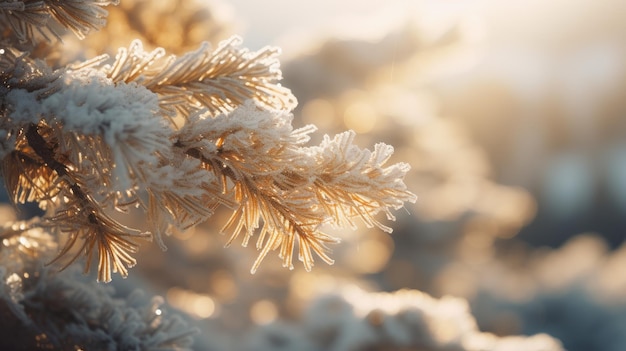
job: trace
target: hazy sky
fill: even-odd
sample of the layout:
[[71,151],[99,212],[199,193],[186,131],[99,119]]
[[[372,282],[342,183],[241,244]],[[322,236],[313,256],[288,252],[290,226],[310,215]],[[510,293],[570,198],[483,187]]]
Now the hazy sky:
[[[244,28],[240,34],[244,37],[246,45],[254,49],[269,44],[279,44],[279,40],[295,32],[302,33],[329,31],[340,23],[349,24],[351,19],[364,17],[371,18],[373,22],[409,11],[416,11],[417,7],[423,1],[409,0],[326,0],[304,1],[276,0],[253,1],[247,0],[231,0],[227,2],[234,7],[235,17],[243,22]],[[443,3],[451,3],[444,0]]]
[[544,43],[549,48],[557,42],[577,41],[604,29],[610,34],[617,28],[622,28],[623,16],[626,11],[626,2],[619,0],[600,0],[591,2],[586,0],[554,0],[547,2],[540,0],[508,0],[504,2],[497,0],[316,0],[264,0],[260,1],[242,0],[229,0],[225,2],[233,7],[235,18],[241,21],[244,27],[239,33],[244,37],[246,46],[255,49],[268,44],[282,44],[279,40],[293,33],[338,33],[336,28],[339,23],[349,26],[350,20],[356,18],[371,18],[374,27],[394,17],[417,15],[421,21],[438,22],[443,17],[459,15],[479,17],[487,22],[493,40],[497,41],[530,42],[535,45]]

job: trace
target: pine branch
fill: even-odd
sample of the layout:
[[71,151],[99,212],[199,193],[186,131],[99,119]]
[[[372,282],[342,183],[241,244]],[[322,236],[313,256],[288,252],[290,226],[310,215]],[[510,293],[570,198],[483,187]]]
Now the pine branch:
[[311,184],[311,192],[315,194],[318,202],[324,208],[326,213],[331,213],[335,223],[341,226],[356,227],[352,218],[359,218],[369,227],[377,227],[387,232],[392,232],[391,228],[384,225],[373,217],[380,211],[385,212],[389,220],[396,220],[390,210],[396,210],[402,208],[405,202],[415,202],[417,197],[407,189],[403,179],[411,167],[407,164],[400,163],[389,166],[384,166],[393,153],[393,147],[381,143],[374,146],[374,151],[364,150],[352,144],[355,136],[354,132],[350,131],[339,134],[332,138],[325,136],[322,144],[309,150],[317,165]]
[[185,230],[208,219],[220,205],[224,205],[230,207],[234,206],[233,202],[223,194],[214,176],[200,169],[199,163],[189,159],[182,155],[176,155],[182,160],[175,165],[165,165],[154,170],[160,176],[151,178],[150,182],[145,184],[145,191],[147,195],[147,200],[139,199],[139,203],[146,213],[149,226],[155,240],[162,249],[166,249],[162,239],[163,235],[169,235],[172,229]]
[[[98,252],[99,259],[98,270],[98,280],[107,282],[111,280],[111,271],[118,272],[123,276],[127,276],[128,272],[127,267],[131,267],[137,262],[129,254],[137,252],[137,245],[125,238],[130,237],[143,237],[147,235],[124,226],[107,216],[90,195],[86,193],[77,176],[71,172],[70,168],[59,160],[54,150],[38,131],[39,126],[33,124],[25,131],[25,137],[30,148],[41,160],[40,164],[54,172],[56,176],[54,184],[57,188],[59,200],[53,216],[48,219],[52,226],[61,232],[69,233],[69,238],[60,252],[53,262],[68,254],[79,238],[84,242],[76,254],[72,257],[64,268],[74,262],[83,252],[87,257],[85,271],[89,270],[94,249]],[[48,194],[44,194],[45,198],[35,198],[39,202],[51,201]],[[26,173],[20,176],[27,177]],[[9,189],[15,191],[15,187]]]
[[10,30],[19,42],[35,42],[39,33],[45,40],[50,41],[54,38],[60,39],[65,29],[70,29],[79,39],[84,39],[86,34],[93,30],[97,30],[105,26],[107,13],[102,7],[112,4],[117,4],[117,1],[105,0],[31,0],[17,1],[5,0],[0,2],[0,32]]
[[297,242],[299,246],[299,257],[308,271],[313,265],[313,251],[327,263],[333,263],[327,254],[326,244],[338,241],[320,231],[320,226],[326,223],[354,226],[353,219],[358,216],[369,226],[377,226],[384,230],[391,231],[373,217],[380,211],[386,212],[389,219],[394,219],[389,210],[401,208],[405,201],[415,201],[415,196],[406,189],[402,179],[408,170],[406,163],[383,167],[392,152],[391,148],[381,144],[372,152],[358,148],[352,144],[354,133],[348,132],[331,139],[327,137],[319,147],[309,148],[303,147],[314,128],[310,127],[294,130],[291,126],[291,115],[285,112],[264,110],[250,101],[231,113],[215,117],[196,115],[179,130],[174,146],[183,150],[186,155],[202,162],[203,167],[220,179],[223,192],[232,195],[237,205],[223,230],[231,232],[230,243],[245,232],[243,243],[245,247],[256,230],[261,228],[257,243],[260,254],[252,269],[253,273],[270,250],[278,250],[284,266],[292,268],[292,257]]
[[177,114],[187,117],[200,110],[207,110],[213,115],[229,112],[249,99],[254,99],[268,108],[290,110],[295,107],[296,101],[291,92],[278,83],[282,78],[277,57],[279,49],[269,47],[253,52],[238,47],[242,42],[237,36],[220,43],[214,51],[207,42],[202,44],[200,48],[181,57],[171,56],[165,57],[165,53],[161,48],[148,53],[143,50],[141,42],[135,40],[128,49],[121,48],[113,62],[105,55],[84,63],[80,67],[99,68],[115,82],[135,82],[144,86],[158,95],[161,107],[171,115]]
[[184,319],[170,311],[163,298],[159,296],[149,297],[139,289],[128,293],[117,291],[111,286],[107,286],[90,281],[74,269],[58,273],[40,265],[34,258],[26,264],[23,270],[14,271],[4,266],[0,268],[0,309],[3,313],[0,326],[6,335],[12,335],[1,340],[0,348],[14,350],[108,350],[189,351],[193,349],[193,335],[199,331],[188,325]]
[[[372,152],[352,145],[354,133],[348,131],[333,138],[326,137],[319,147],[306,147],[313,125],[294,130],[290,110],[296,102],[290,92],[278,84],[281,75],[276,58],[278,50],[269,48],[254,52],[238,48],[239,38],[233,38],[212,51],[206,43],[196,51],[179,57],[166,57],[162,49],[145,53],[137,40],[127,49],[121,49],[114,60],[105,55],[67,68],[53,71],[42,62],[30,60],[12,49],[0,57],[0,67],[8,67],[0,76],[2,169],[13,203],[37,202],[49,212],[44,225],[69,237],[54,262],[68,258],[66,267],[84,254],[88,271],[94,253],[98,255],[98,280],[110,281],[112,271],[125,276],[136,261],[131,255],[138,250],[133,238],[151,237],[164,249],[162,236],[170,233],[172,228],[186,229],[208,219],[218,207],[225,206],[234,210],[223,230],[231,233],[229,244],[244,233],[243,245],[258,231],[256,246],[261,251],[251,271],[256,270],[269,251],[278,250],[284,266],[291,268],[295,249],[306,270],[312,269],[315,254],[328,263],[332,263],[326,245],[339,241],[319,230],[325,224],[355,227],[355,218],[361,218],[367,227],[377,226],[386,231],[392,231],[374,217],[382,211],[393,221],[392,211],[401,208],[406,201],[415,201],[415,196],[406,189],[403,179],[409,169],[407,164],[385,165],[394,149],[381,143]],[[147,215],[150,233],[126,227],[108,215],[107,210],[127,211],[135,205]]]

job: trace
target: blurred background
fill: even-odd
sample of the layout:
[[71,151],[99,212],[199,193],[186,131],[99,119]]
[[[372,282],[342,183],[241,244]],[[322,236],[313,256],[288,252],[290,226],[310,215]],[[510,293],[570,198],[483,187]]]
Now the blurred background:
[[116,283],[121,290],[140,284],[190,316],[211,333],[202,336],[228,344],[242,332],[281,321],[299,321],[307,306],[321,294],[358,288],[368,292],[416,289],[436,297],[452,295],[466,300],[480,330],[502,335],[546,333],[560,340],[568,351],[626,349],[626,246],[622,246],[626,224],[626,21],[626,2],[615,0],[436,1],[382,0],[293,2],[285,0],[249,1],[241,0],[200,2],[127,0],[111,10],[108,28],[80,43],[80,55],[88,56],[126,46],[134,36],[175,53],[185,52],[204,39],[215,44],[235,33],[243,37],[245,46],[255,50],[267,45],[281,46],[284,83],[299,99],[294,125],[317,124],[319,137],[351,129],[359,134],[355,143],[370,148],[378,141],[393,145],[396,150],[391,162],[409,162],[413,168],[405,180],[419,201],[398,212],[391,236],[376,229],[334,232],[343,242],[332,247],[335,266],[319,263],[310,274],[298,265],[292,272],[281,267],[278,257],[268,257],[255,276],[248,273],[256,256],[253,248],[223,247],[227,238],[217,235],[226,218],[216,215],[216,219],[166,241],[169,250],[162,254],[154,244],[144,246],[129,280]]

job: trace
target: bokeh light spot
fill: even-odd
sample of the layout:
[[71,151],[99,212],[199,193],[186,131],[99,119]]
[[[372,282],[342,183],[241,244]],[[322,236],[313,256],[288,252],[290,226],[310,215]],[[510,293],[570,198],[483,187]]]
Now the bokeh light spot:
[[257,302],[251,307],[250,312],[250,316],[253,322],[261,325],[270,323],[276,319],[278,315],[278,311],[276,305],[272,302],[268,300],[262,300]]
[[[182,289],[177,287],[174,287],[167,290],[167,300],[170,305],[183,311],[199,319],[204,319],[216,316],[217,307],[216,303],[210,296],[203,294],[199,294],[189,290]],[[156,310],[155,313],[160,316],[161,310]]]
[[193,305],[194,310],[197,315],[202,318],[208,318],[212,316],[215,311],[215,304],[212,298],[208,296],[204,295],[200,295],[194,300]]
[[232,275],[225,271],[219,270],[212,274],[210,278],[211,287],[220,301],[224,302],[228,302],[233,300],[237,298],[238,294],[238,289],[233,279]]
[[355,249],[351,251],[347,258],[348,262],[352,269],[364,274],[376,273],[382,270],[388,262],[393,251],[393,240],[386,234],[382,233],[379,235],[373,235],[364,240],[360,241],[356,244]]
[[353,130],[358,133],[367,133],[373,130],[377,120],[377,113],[370,104],[359,101],[348,106],[344,112],[344,122],[347,128]]
[[322,99],[314,99],[304,104],[303,108],[301,113],[303,122],[309,124],[314,124],[320,128],[325,129],[330,128],[334,125],[335,115],[335,111],[333,106],[328,100]]

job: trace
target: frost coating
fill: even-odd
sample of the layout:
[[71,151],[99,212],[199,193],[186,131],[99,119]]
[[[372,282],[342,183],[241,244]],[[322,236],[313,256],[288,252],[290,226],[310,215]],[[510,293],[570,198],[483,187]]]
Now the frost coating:
[[139,138],[141,142],[147,142],[149,137],[154,138],[153,134],[160,129],[162,134],[163,127],[157,128],[162,123],[155,114],[159,111],[157,96],[138,84],[115,84],[102,73],[93,70],[67,71],[63,77],[65,84],[59,91],[43,99],[38,99],[38,96],[24,89],[13,89],[7,95],[7,103],[14,107],[9,116],[19,123],[37,123],[40,118],[55,119],[63,123],[64,127],[75,132],[85,134],[100,134],[110,146],[114,146],[117,142],[127,142],[133,138]]
[[112,146],[117,142],[125,142],[141,133],[149,136],[155,131],[149,127],[153,125],[160,126],[159,119],[155,115],[158,111],[158,100],[156,96],[144,87],[133,83],[127,84],[123,83],[115,84],[103,74],[97,71],[86,69],[79,71],[71,71],[66,73],[64,79],[67,85],[64,89],[44,99],[41,103],[40,115],[47,116],[54,116],[62,122],[66,128],[84,134],[102,134],[106,142]]
[[8,115],[17,123],[38,123],[41,118],[59,123],[63,126],[64,133],[73,133],[77,140],[79,135],[96,136],[106,143],[111,150],[117,179],[122,190],[130,187],[132,183],[128,174],[139,164],[157,164],[156,153],[165,153],[168,149],[167,139],[170,132],[165,123],[158,115],[159,108],[157,96],[140,85],[123,83],[115,84],[98,71],[86,69],[79,71],[70,71],[65,73],[62,78],[64,82],[56,93],[41,99],[36,92],[30,92],[24,89],[13,89],[7,95],[7,102],[14,110]]

